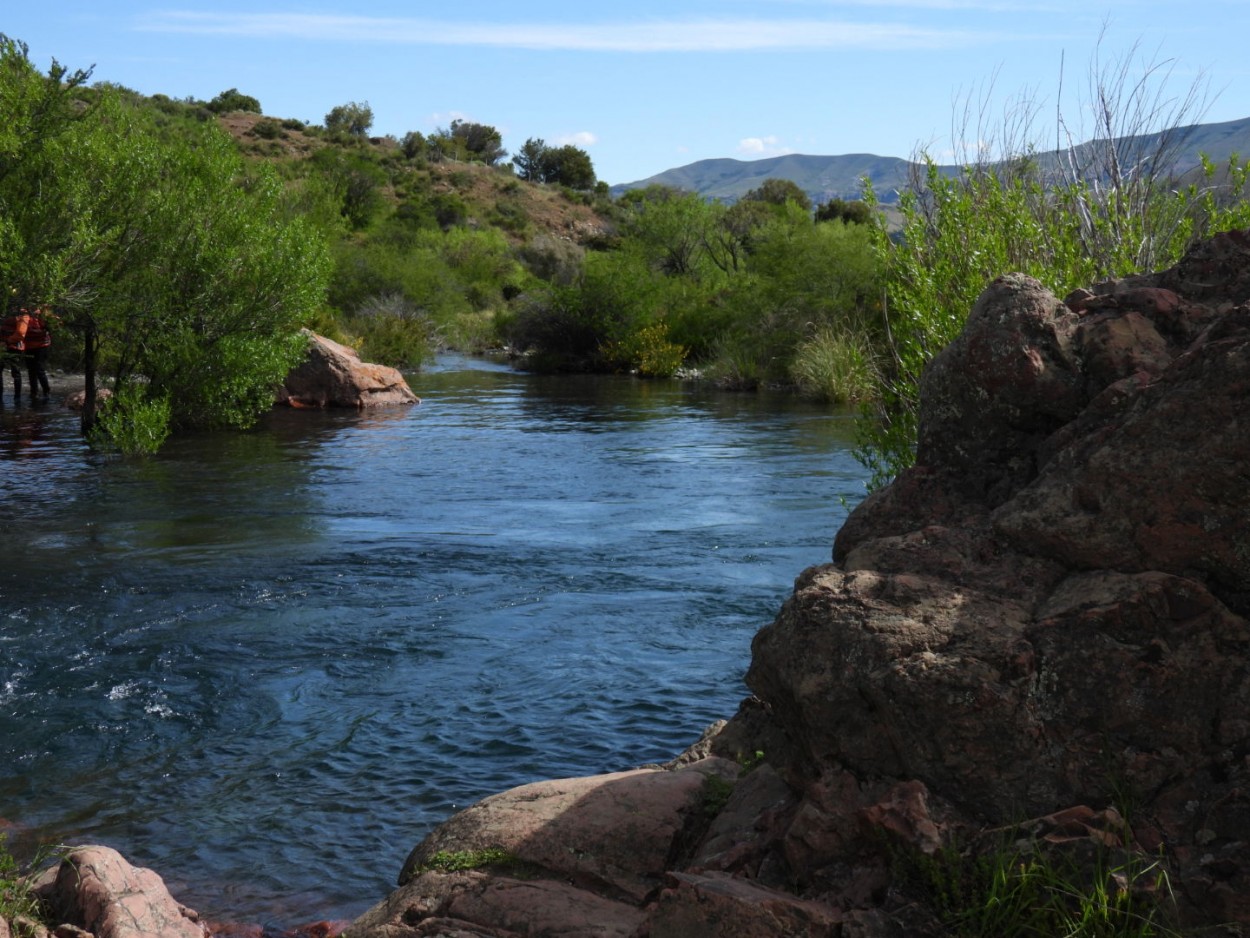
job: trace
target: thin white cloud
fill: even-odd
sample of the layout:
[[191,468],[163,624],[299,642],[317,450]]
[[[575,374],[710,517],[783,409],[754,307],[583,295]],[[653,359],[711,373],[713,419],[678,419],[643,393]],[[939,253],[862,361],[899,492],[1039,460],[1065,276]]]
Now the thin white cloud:
[[779,156],[794,152],[790,148],[784,147],[776,136],[770,135],[762,137],[751,137],[740,140],[737,149],[739,153],[749,157]]
[[857,48],[899,49],[962,46],[1007,38],[999,34],[953,29],[935,29],[896,24],[857,23],[827,20],[777,20],[755,19],[677,20],[592,24],[498,24],[439,21],[426,19],[290,14],[242,14],[169,11],[154,13],[137,21],[136,28],[143,31],[272,39],[279,38],[325,41],[363,41],[407,44],[481,46],[547,50],[625,52],[717,52],[794,49]]
[[572,145],[583,148],[592,146],[598,142],[597,135],[589,131],[582,131],[574,133],[562,135],[556,138],[555,143],[560,146],[568,145]]
[[1055,12],[1065,8],[1053,2],[1046,3],[1035,0],[768,0],[776,5],[900,9],[931,11],[967,11],[1022,13]]

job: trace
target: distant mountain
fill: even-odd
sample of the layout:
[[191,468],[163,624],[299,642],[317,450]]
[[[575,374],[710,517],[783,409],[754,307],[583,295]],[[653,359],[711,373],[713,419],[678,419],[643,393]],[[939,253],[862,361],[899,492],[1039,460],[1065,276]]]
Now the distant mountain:
[[[868,177],[881,201],[888,204],[897,200],[897,192],[907,186],[912,165],[908,159],[868,154],[820,156],[794,154],[751,161],[724,158],[704,160],[666,171],[646,179],[611,187],[614,198],[629,190],[656,184],[671,186],[725,202],[734,202],[769,178],[789,179],[801,188],[816,205],[834,198],[855,199],[861,195],[861,179]],[[1162,134],[1149,134],[1118,141],[1117,150],[1125,155],[1154,153],[1161,149],[1170,164],[1169,174],[1182,178],[1200,164],[1199,154],[1205,154],[1218,164],[1225,162],[1234,153],[1250,157],[1250,118],[1229,122],[1191,125],[1171,130],[1172,140],[1164,140]],[[944,166],[943,171],[954,173],[956,166]],[[1054,152],[1038,158],[1055,160]],[[1075,149],[1079,150],[1092,146],[1086,142]]]

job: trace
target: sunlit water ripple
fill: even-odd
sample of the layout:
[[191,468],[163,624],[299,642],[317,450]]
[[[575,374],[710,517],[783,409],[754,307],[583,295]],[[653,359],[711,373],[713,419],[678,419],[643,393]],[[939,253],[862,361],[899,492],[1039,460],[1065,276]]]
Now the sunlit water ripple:
[[738,705],[753,632],[772,618],[802,568],[825,561],[846,500],[862,496],[864,472],[849,456],[850,418],[782,397],[727,394],[625,378],[538,378],[479,363],[453,361],[411,379],[423,405],[379,414],[275,413],[255,432],[175,440],[158,459],[127,461],[93,456],[78,440],[76,418],[53,408],[0,410],[1,491],[11,511],[0,585],[0,820],[18,842],[104,842],[161,873],[177,897],[211,918],[280,923],[355,916],[387,893],[409,848],[450,812],[495,791],[536,779],[598,773],[671,758]]

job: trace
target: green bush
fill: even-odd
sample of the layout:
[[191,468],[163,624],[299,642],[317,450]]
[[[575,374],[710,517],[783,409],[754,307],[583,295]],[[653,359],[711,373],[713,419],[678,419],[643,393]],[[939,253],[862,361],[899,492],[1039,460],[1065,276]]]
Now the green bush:
[[282,124],[275,120],[266,118],[257,122],[252,128],[251,133],[256,136],[268,140],[274,140],[284,136]]
[[[1090,75],[1089,108],[1082,103],[1077,112],[1095,114],[1093,130],[1070,135],[1066,148],[1053,155],[1030,139],[1032,112],[1026,105],[1003,121],[1009,139],[995,140],[992,128],[978,126],[975,136],[1003,153],[993,164],[979,155],[950,176],[922,153],[919,175],[899,200],[904,229],[894,238],[876,224],[876,251],[884,271],[890,359],[885,364],[878,402],[864,410],[857,426],[859,460],[872,471],[871,489],[884,484],[914,461],[919,378],[926,363],[958,334],[979,293],[995,278],[1012,271],[1034,276],[1061,298],[1075,288],[1136,273],[1160,270],[1176,262],[1197,238],[1250,223],[1250,206],[1246,199],[1247,165],[1234,158],[1221,176],[1205,161],[1199,182],[1187,185],[1169,176],[1186,136],[1181,131],[1201,94],[1174,96],[1155,84],[1156,63],[1145,62],[1140,80],[1131,77],[1129,60]],[[866,202],[875,210],[876,195],[867,187]],[[1060,115],[1058,129],[1069,129]]]
[[368,297],[346,323],[346,328],[358,337],[358,350],[364,360],[406,369],[418,369],[432,354],[437,345],[438,330],[425,314],[416,308],[400,293]]
[[150,455],[159,450],[171,432],[171,408],[168,396],[151,396],[146,384],[136,381],[129,381],[120,385],[102,407],[92,430],[92,445],[116,450],[124,455]]
[[634,372],[645,377],[671,377],[685,362],[686,350],[668,340],[668,330],[666,324],[658,322],[646,325],[618,340],[607,342],[598,352],[609,368]]
[[799,345],[791,369],[792,378],[802,393],[819,401],[842,404],[869,401],[876,392],[879,382],[876,362],[877,353],[873,343],[861,332],[825,326]]

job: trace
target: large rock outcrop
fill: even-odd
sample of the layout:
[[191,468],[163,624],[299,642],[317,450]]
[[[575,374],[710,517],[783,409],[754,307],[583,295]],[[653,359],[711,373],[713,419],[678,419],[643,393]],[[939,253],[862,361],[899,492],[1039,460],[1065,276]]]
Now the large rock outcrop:
[[277,395],[276,404],[300,408],[317,408],[338,407],[364,409],[381,406],[415,404],[420,402],[398,370],[388,366],[362,362],[355,350],[305,329],[309,341],[306,360],[289,373]]
[[[917,465],[860,504],[836,537],[832,563],[804,571],[775,621],[756,636],[747,682],[755,695],[726,726],[671,766],[594,779],[505,793],[459,815],[413,852],[403,888],[356,923],[350,934],[372,938],[427,935],[818,936],[938,935],[942,928],[898,883],[899,854],[933,855],[951,842],[974,852],[990,832],[1015,831],[1043,849],[1108,849],[1157,861],[1169,876],[1180,925],[1250,924],[1250,467],[1250,232],[1233,232],[1199,245],[1171,270],[1095,286],[1060,301],[1029,277],[1006,275],[985,290],[960,337],[931,363],[923,378]],[[430,857],[499,848],[513,866],[441,873]]]

